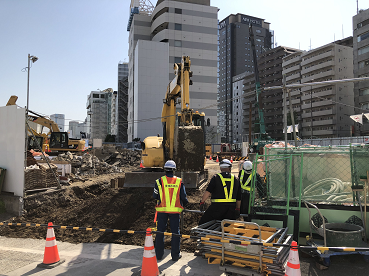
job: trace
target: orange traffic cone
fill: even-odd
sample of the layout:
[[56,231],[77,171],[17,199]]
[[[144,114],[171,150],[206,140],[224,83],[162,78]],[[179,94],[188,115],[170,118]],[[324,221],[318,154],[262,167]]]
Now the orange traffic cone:
[[211,154],[209,160],[212,160],[212,156]]
[[217,162],[219,162],[219,159],[217,155],[216,163]]
[[143,165],[143,160],[141,160],[140,167],[141,168],[145,168]]
[[297,243],[296,241],[292,241],[291,247],[289,255],[285,273],[285,276],[301,276],[301,273],[299,259]]
[[43,263],[39,264],[38,267],[47,268],[53,268],[58,265],[64,263],[65,259],[60,259],[57,246],[52,222],[48,222],[48,226],[44,255]]
[[230,162],[233,163],[233,159],[231,155],[231,157]]
[[141,276],[157,276],[159,275],[159,271],[156,258],[154,245],[153,242],[151,230],[150,228],[147,228],[146,232],[146,236],[145,240],[144,249],[143,259],[142,263]]

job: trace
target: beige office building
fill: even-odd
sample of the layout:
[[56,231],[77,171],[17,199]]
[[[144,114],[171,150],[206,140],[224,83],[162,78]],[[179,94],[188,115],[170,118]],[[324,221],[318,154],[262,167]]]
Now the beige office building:
[[[145,137],[163,133],[160,119],[152,120],[148,124],[146,120],[160,117],[166,90],[168,84],[174,77],[173,64],[181,62],[181,56],[191,56],[191,69],[193,73],[193,84],[190,88],[190,107],[206,114],[205,119],[209,118],[212,126],[216,129],[217,121],[217,48],[218,44],[217,37],[218,26],[217,15],[218,8],[210,6],[210,0],[158,0],[155,7],[148,5],[143,5],[143,1],[132,0],[130,7],[131,14],[127,28],[129,32],[129,66],[128,119],[128,141],[138,137],[142,141]],[[147,70],[147,63],[152,70]],[[214,105],[205,109],[203,108]]]

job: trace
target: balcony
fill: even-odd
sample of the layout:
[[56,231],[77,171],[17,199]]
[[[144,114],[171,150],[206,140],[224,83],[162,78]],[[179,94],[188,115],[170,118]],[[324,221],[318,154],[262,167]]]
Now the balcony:
[[312,66],[306,69],[302,68],[301,73],[303,75],[313,71],[321,69],[327,67],[333,67],[335,65],[333,60],[331,61],[323,62],[320,64],[318,64],[314,66]]
[[310,93],[307,95],[301,96],[301,101],[308,100],[315,97],[322,97],[332,95],[334,95],[333,90],[334,92],[333,88],[332,90],[329,90],[318,92],[313,93],[311,97]]
[[[292,99],[292,105],[300,104],[301,102],[301,100],[299,99]],[[286,100],[287,106],[289,106],[289,101],[287,97],[287,102]]]
[[[336,120],[330,119],[328,120],[321,120],[313,121],[313,127],[317,126],[328,125],[334,125],[336,124]],[[302,122],[302,127],[309,127],[311,126],[311,122],[304,122],[303,124]]]
[[284,69],[282,72],[282,74],[287,74],[291,72],[296,71],[301,69],[300,64],[298,64],[294,66],[287,69]]
[[307,85],[303,87],[301,87],[301,92],[311,91],[313,88],[314,90],[319,88],[328,87],[332,86],[332,84],[325,84],[321,85],[309,86],[309,84],[305,82],[303,84]]
[[333,57],[334,55],[334,53],[333,48],[331,51],[323,53],[323,54],[318,55],[306,60],[302,60],[301,65],[302,67],[306,65],[307,64],[312,63],[319,60],[330,57]]
[[294,79],[299,80],[301,79],[301,77],[300,73],[299,73],[286,77],[286,83],[287,81],[296,80]]
[[287,61],[283,61],[283,65],[284,67],[296,62],[300,62],[301,60],[301,56],[297,56]]
[[[313,112],[312,117],[319,117],[329,115],[335,114],[335,113],[334,109],[329,110],[317,111]],[[309,112],[307,113],[302,113],[301,116],[303,118],[309,118],[311,117],[311,113]]]
[[[312,108],[323,106],[330,106],[332,105],[332,101],[330,100],[324,100],[326,101],[322,100],[324,101],[313,102],[312,106],[314,107]],[[303,104],[301,107],[301,109],[309,109],[311,107],[310,103],[308,104]]]
[[335,71],[333,69],[328,71],[327,71],[312,75],[313,76],[306,77],[301,79],[303,83],[309,82],[313,80],[316,80],[328,77],[329,76],[333,76],[335,75]]

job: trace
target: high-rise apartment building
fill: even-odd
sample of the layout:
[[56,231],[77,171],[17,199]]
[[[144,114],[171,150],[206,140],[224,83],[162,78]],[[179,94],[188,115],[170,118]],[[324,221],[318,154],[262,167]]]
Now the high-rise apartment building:
[[271,49],[273,44],[273,32],[269,30],[269,24],[262,19],[242,14],[233,14],[219,22],[218,26],[219,37],[218,45],[219,49],[218,64],[219,62],[218,80],[219,84],[218,89],[218,130],[222,136],[222,141],[232,143],[234,139],[233,134],[233,105],[231,100],[233,95],[232,88],[232,78],[245,72],[250,73],[254,72],[253,56],[249,39],[249,25],[251,23],[255,39],[257,57],[264,51]]
[[[353,35],[354,75],[355,78],[362,77],[369,77],[369,9],[364,10],[360,10],[358,14],[353,17]],[[354,83],[354,92],[355,110],[355,114],[369,113],[369,81],[362,82]],[[363,125],[356,123],[355,134],[358,135],[369,135],[369,124],[364,115],[363,121]]]
[[232,107],[233,113],[232,132],[233,143],[240,143],[243,141],[242,132],[244,118],[243,113],[242,105],[243,85],[243,81],[245,77],[248,73],[244,72],[244,73],[234,76],[232,81],[233,89],[232,88],[233,96]]
[[129,70],[128,69],[128,63],[126,62],[121,62],[119,63],[118,64],[118,80],[122,79],[123,77],[127,77],[128,75]]
[[51,116],[50,114],[50,119],[54,121],[58,126],[61,132],[64,132],[65,119],[65,115],[63,114],[52,114]]
[[[301,97],[302,137],[307,138],[312,136],[320,138],[343,137],[351,136],[353,121],[348,117],[354,113],[354,96],[353,92],[354,86],[352,82],[338,84],[317,86],[311,87],[307,86],[301,88]],[[309,51],[302,54],[301,69],[301,83],[316,82],[334,80],[353,78],[353,60],[352,37],[331,43]]]
[[[277,86],[282,86],[283,82],[282,67],[282,59],[292,53],[299,52],[299,50],[293,48],[282,46],[280,46],[266,51],[259,54],[258,65],[259,77],[261,88]],[[270,90],[264,90],[262,89],[259,95],[259,105],[262,110],[265,124],[265,129],[269,136],[275,139],[283,139],[283,93],[282,89]],[[253,73],[246,76],[243,83],[244,85],[243,114],[248,117],[250,113],[250,104],[251,102],[252,126],[251,133],[260,133],[258,122],[259,122],[259,117],[258,110],[256,107],[255,74]],[[249,131],[249,120],[243,122],[243,132],[247,138]]]
[[86,107],[88,116],[90,116],[89,122],[90,124],[90,136],[91,140],[96,139],[101,139],[105,140],[106,136],[110,134],[111,122],[111,100],[113,92],[114,91],[110,88],[100,91],[93,91],[88,95]]
[[122,143],[128,140],[127,136],[128,124],[127,120],[128,110],[128,75],[129,71],[127,62],[120,62],[118,65],[118,86],[116,108],[116,133],[114,133],[116,136],[116,142]]
[[193,84],[190,88],[190,107],[206,114],[205,118],[210,120],[210,125],[217,126],[217,112],[216,107],[208,107],[216,104],[217,98],[217,8],[210,6],[210,0],[158,0],[156,7],[151,7],[144,1],[131,0],[131,13],[127,29],[130,33],[129,38],[128,115],[128,142],[139,137],[142,141],[146,136],[162,134],[162,130],[160,118],[167,85],[174,77],[173,64],[181,62],[181,56],[189,56],[191,60],[191,69],[193,73]]

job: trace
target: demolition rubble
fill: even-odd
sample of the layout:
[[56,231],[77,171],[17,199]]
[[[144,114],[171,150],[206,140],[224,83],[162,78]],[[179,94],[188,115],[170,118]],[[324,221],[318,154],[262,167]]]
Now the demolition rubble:
[[[69,152],[60,154],[57,157],[43,156],[29,152],[27,156],[27,167],[25,170],[25,186],[26,190],[32,189],[53,187],[57,184],[54,174],[59,176],[62,184],[67,184],[70,182],[87,180],[87,178],[105,174],[120,173],[130,171],[137,169],[141,161],[141,151],[135,150],[118,149],[114,147],[90,150],[83,153],[73,153]],[[45,157],[46,157],[51,167],[46,163]]]

